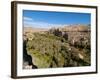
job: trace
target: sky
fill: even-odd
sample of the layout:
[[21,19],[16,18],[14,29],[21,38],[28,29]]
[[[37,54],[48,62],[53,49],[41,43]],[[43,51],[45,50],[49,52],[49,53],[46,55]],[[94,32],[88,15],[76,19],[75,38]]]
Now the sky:
[[55,26],[56,27],[57,26],[58,27],[62,25],[68,25],[81,24],[86,25],[91,23],[91,14],[89,13],[82,13],[68,12],[58,12],[44,11],[39,11],[27,10],[23,10],[23,21],[24,27],[30,27],[45,28],[50,28]]

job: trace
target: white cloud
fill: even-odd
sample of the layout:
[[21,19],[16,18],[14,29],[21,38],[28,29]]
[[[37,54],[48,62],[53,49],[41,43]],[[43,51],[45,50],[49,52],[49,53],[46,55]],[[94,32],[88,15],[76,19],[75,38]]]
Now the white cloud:
[[41,21],[36,21],[31,18],[27,17],[24,17],[23,21],[24,19],[24,27],[31,27],[42,28],[46,28],[59,27],[63,26],[65,25],[55,24],[49,23]]
[[26,21],[33,21],[33,19],[29,17],[24,17],[23,20]]
[[50,28],[51,24],[44,22],[32,21],[24,21],[24,27],[31,27],[44,28]]

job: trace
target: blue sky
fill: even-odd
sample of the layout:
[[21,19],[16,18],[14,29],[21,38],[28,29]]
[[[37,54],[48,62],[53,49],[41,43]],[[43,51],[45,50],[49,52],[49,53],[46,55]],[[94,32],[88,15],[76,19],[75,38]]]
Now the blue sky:
[[82,13],[68,12],[58,12],[44,11],[39,11],[27,10],[23,10],[23,18],[24,28],[25,26],[29,27],[27,26],[31,27],[46,28],[51,28],[53,26],[67,25],[74,24],[86,24],[84,25],[89,24],[91,23],[91,14],[87,13]]

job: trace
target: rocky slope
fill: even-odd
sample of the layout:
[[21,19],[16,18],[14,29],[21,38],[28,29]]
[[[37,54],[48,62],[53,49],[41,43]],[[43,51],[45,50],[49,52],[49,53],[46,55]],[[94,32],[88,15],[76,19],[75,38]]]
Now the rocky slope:
[[[68,67],[83,66],[87,66],[91,65],[91,61],[90,56],[91,56],[90,51],[91,53],[90,36],[90,28],[86,26],[82,25],[76,25],[72,26],[73,25],[65,27],[67,26],[65,26],[60,28],[55,28],[48,30],[40,30],[34,31],[35,29],[30,28],[32,29],[28,30],[26,28],[26,32],[24,34],[24,41],[27,42],[22,44],[27,46],[25,48],[27,55],[31,56],[31,63],[30,66],[28,61],[27,65],[29,65],[29,70],[31,65],[32,66],[34,66],[30,68],[45,68]],[[23,54],[25,54],[24,52]],[[24,66],[25,68],[25,65]]]

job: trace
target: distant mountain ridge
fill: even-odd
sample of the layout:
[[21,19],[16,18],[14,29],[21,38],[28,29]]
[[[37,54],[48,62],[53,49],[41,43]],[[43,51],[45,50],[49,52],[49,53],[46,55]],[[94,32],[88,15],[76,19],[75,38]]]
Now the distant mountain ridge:
[[60,27],[53,27],[50,29],[45,28],[41,28],[29,27],[24,27],[24,33],[29,32],[33,32],[31,33],[38,32],[45,32],[46,31],[58,29],[63,32],[64,31],[69,31],[67,32],[74,31],[90,31],[90,26],[86,25],[82,25],[79,24],[75,25],[64,25]]
[[64,31],[90,31],[90,27],[89,27],[85,25],[68,25],[70,26],[65,26],[61,28],[59,28],[59,30]]
[[29,33],[39,32],[43,31],[41,32],[48,31],[48,29],[40,28],[27,27],[24,27],[24,33],[31,32]]

